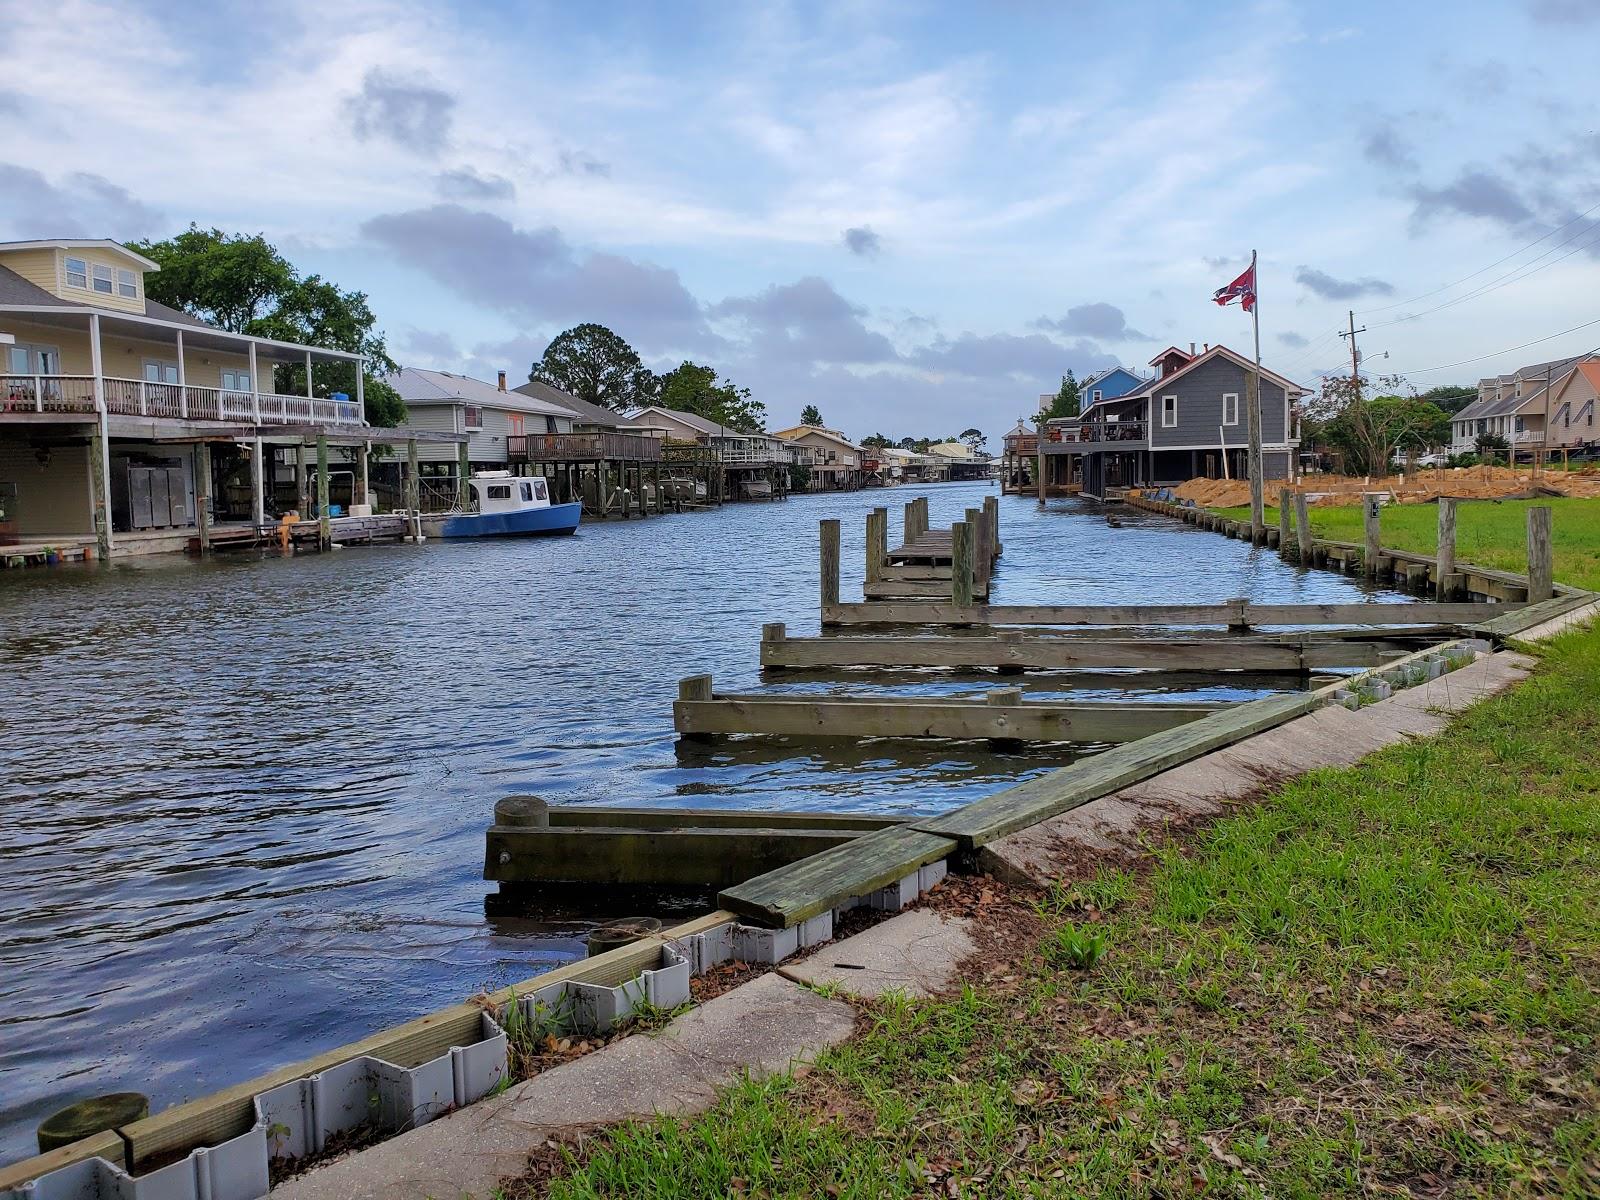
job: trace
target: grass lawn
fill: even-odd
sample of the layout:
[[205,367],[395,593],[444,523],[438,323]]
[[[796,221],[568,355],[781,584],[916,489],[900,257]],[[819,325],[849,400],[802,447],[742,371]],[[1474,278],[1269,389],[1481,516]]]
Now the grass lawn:
[[1441,735],[1390,748],[1349,769],[1315,772],[1150,855],[1138,872],[1102,868],[1096,877],[1014,905],[1002,890],[985,921],[995,953],[982,977],[960,995],[917,1003],[894,997],[862,1006],[864,1032],[823,1056],[809,1075],[737,1086],[705,1117],[624,1126],[596,1137],[550,1178],[508,1186],[505,1194],[569,1198],[1037,1196],[1600,1196],[1600,752],[1600,633],[1584,632],[1551,642],[1533,680],[1468,712]]
[[[1459,501],[1457,507],[1457,560],[1479,566],[1519,572],[1526,572],[1526,509],[1535,504],[1551,506],[1555,578],[1573,586],[1600,591],[1600,499],[1553,498],[1534,501]],[[1382,544],[1393,549],[1432,555],[1436,549],[1438,510],[1434,504],[1384,506],[1381,520]],[[1360,505],[1310,508],[1313,531],[1318,537],[1361,544],[1364,538]],[[1249,507],[1216,509],[1234,520],[1249,520]],[[1268,506],[1266,523],[1276,526],[1278,519],[1276,506]]]

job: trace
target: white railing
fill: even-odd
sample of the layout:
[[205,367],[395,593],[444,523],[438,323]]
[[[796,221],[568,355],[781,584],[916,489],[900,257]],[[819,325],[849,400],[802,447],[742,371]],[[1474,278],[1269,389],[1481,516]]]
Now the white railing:
[[[362,425],[360,406],[356,402],[175,384],[108,376],[101,379],[106,411],[117,415],[260,424]],[[4,375],[0,377],[0,414],[19,412],[97,413],[94,375]]]
[[789,451],[785,448],[760,446],[741,443],[722,443],[719,448],[723,465],[757,465],[786,464],[792,461]]

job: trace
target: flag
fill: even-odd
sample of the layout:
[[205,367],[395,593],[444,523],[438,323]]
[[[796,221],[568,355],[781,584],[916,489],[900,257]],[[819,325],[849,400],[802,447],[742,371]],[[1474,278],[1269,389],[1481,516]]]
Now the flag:
[[1235,299],[1239,299],[1245,312],[1253,311],[1256,299],[1255,265],[1253,264],[1229,284],[1215,291],[1213,297],[1216,304],[1226,306]]

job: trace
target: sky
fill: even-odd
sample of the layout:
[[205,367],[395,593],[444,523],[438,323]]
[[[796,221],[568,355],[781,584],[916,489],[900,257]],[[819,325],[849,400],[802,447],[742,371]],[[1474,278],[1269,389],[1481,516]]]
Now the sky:
[[693,358],[752,391],[778,429],[809,403],[849,435],[944,436],[974,425],[995,439],[1071,371],[1146,365],[1164,346],[1223,342],[1250,354],[1251,319],[1209,299],[1259,252],[1262,361],[1303,384],[1350,366],[1341,328],[1353,308],[1367,374],[1403,373],[1418,391],[1600,346],[1600,123],[1585,63],[1600,49],[1600,0],[1462,0],[1442,24],[1434,3],[1153,0],[1135,5],[997,0],[983,6],[841,0],[812,3],[439,4],[391,0],[213,0],[209,3],[0,0],[13,70],[0,80],[0,238],[169,236],[191,223],[268,236],[298,267],[367,293],[398,362],[520,381],[555,333],[586,320],[613,327],[657,370]]

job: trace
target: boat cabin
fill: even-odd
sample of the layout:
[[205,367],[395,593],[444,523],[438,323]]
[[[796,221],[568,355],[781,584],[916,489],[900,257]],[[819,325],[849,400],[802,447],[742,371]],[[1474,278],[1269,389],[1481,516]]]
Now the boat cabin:
[[480,513],[501,513],[521,511],[527,509],[548,507],[550,503],[547,482],[543,477],[518,477],[507,471],[477,472],[469,478]]

